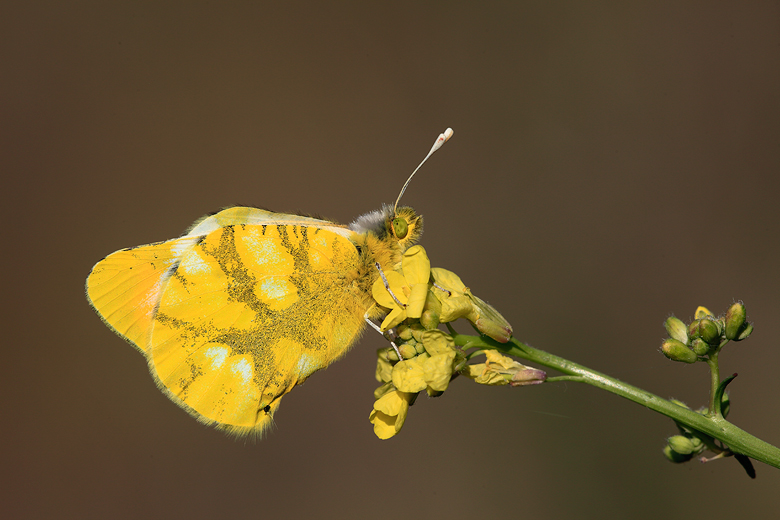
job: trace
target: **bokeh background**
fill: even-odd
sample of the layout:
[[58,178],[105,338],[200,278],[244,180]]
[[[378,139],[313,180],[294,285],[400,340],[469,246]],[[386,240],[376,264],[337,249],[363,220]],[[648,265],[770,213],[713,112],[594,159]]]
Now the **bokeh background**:
[[259,443],[237,441],[195,422],[157,390],[140,355],[102,325],[83,297],[83,281],[94,263],[116,249],[175,237],[202,214],[233,204],[253,204],[284,212],[305,211],[345,222],[392,200],[440,131],[451,125],[456,135],[417,175],[403,199],[427,218],[423,242],[434,264],[449,268],[511,320],[519,339],[658,393],[699,407],[707,402],[708,370],[668,361],[658,352],[667,315],[689,319],[699,304],[721,313],[736,299],[744,300],[757,331],[748,342],[730,345],[721,357],[723,373],[741,374],[731,386],[733,422],[770,442],[780,444],[780,297],[780,182],[780,5],[775,2],[9,2],[0,19],[0,167],[3,173],[3,349],[0,380],[3,425],[0,503],[5,518],[536,518],[770,518],[777,509],[780,471],[757,463],[758,480],[749,480],[734,459],[674,466],[660,454],[666,437],[676,432],[671,420],[609,394],[569,382],[514,389],[480,387],[460,378],[440,399],[419,399],[399,436],[387,442],[377,441],[367,420],[373,402],[375,350],[384,343],[369,333],[344,360],[317,374],[283,401],[275,430]]

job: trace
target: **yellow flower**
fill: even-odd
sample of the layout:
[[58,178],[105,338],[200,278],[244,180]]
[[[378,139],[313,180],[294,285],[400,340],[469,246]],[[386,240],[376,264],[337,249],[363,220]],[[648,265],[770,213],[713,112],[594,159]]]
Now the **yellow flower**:
[[409,407],[414,395],[398,391],[391,386],[393,385],[389,383],[379,388],[375,394],[379,394],[378,398],[369,417],[370,422],[374,425],[374,431],[378,438],[385,440],[390,438],[400,431],[405,421]]
[[380,276],[372,286],[372,294],[376,302],[381,306],[391,310],[381,325],[381,330],[385,331],[398,325],[408,318],[418,319],[422,314],[428,293],[430,276],[430,262],[424,249],[420,245],[409,248],[404,254],[400,271],[384,272],[388,287]]
[[444,353],[431,356],[424,362],[424,378],[426,382],[429,395],[436,393],[440,393],[446,390],[453,376],[456,352],[452,352]]
[[377,364],[375,376],[377,380],[382,383],[389,383],[392,379],[392,365],[387,358],[388,351],[392,351],[392,348],[386,348],[377,350]]
[[430,330],[422,332],[419,340],[423,345],[426,352],[432,356],[440,354],[452,353],[456,352],[455,347],[455,343],[452,337],[440,330]]
[[508,357],[504,356],[493,350],[487,350],[483,352],[486,357],[486,362],[481,364],[467,365],[461,373],[480,384],[491,385],[499,385],[522,386],[542,383],[547,379],[544,371],[523,365]]
[[512,335],[512,327],[497,310],[471,293],[470,289],[466,287],[455,273],[441,268],[431,268],[431,274],[435,284],[436,294],[441,303],[440,321],[444,323],[452,321],[462,317],[468,320],[482,333],[501,343],[506,343]]
[[424,390],[431,396],[437,396],[446,390],[454,375],[462,373],[482,384],[521,385],[541,383],[547,377],[544,372],[520,364],[491,350],[486,352],[487,361],[480,365],[467,366],[465,353],[456,346],[453,338],[437,328],[440,323],[450,322],[462,317],[468,319],[481,333],[501,342],[508,342],[513,329],[494,308],[472,294],[457,275],[444,269],[431,267],[425,250],[420,246],[414,246],[405,252],[397,270],[384,273],[372,286],[372,294],[377,304],[388,311],[381,325],[382,332],[394,328],[399,339],[398,353],[388,348],[379,350],[375,377],[382,385],[375,392],[375,402],[369,418],[379,439],[388,439],[399,432],[417,395]]
[[425,378],[424,360],[429,357],[426,353],[412,359],[401,361],[394,366],[392,372],[392,382],[394,387],[401,391],[409,393],[416,393],[426,388],[427,384]]

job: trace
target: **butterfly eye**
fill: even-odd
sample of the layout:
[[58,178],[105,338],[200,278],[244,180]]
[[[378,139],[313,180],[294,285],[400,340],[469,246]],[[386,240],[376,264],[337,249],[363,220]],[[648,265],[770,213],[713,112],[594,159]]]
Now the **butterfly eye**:
[[393,233],[398,239],[402,239],[406,237],[408,232],[408,226],[406,220],[402,218],[395,218],[392,222]]

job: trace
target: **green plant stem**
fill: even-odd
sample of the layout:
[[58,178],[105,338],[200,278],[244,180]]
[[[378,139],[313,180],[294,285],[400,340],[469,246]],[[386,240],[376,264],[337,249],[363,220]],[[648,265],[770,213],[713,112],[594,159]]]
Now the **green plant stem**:
[[718,357],[718,353],[714,352],[707,361],[711,374],[710,403],[708,409],[708,414],[710,417],[714,417],[716,408],[715,404],[716,394],[720,381]]
[[586,383],[590,385],[613,393],[669,417],[683,425],[719,440],[728,446],[731,451],[765,463],[780,469],[780,449],[753,436],[719,416],[708,417],[643,390],[573,362],[526,345],[513,338],[504,345],[484,336],[471,336],[454,333],[454,338],[457,345],[467,348],[494,349],[559,371],[564,374],[560,379]]

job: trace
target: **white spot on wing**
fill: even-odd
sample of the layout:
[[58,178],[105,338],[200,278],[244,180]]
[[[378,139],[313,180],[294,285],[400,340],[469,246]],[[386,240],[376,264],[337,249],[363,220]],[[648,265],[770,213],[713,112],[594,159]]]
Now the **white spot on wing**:
[[179,265],[178,269],[180,269],[185,275],[204,275],[210,272],[211,268],[199,253],[197,250],[191,250],[185,257]]
[[260,268],[266,265],[278,263],[281,260],[279,247],[271,240],[258,237],[247,234],[241,238],[246,248],[253,253],[252,261]]
[[216,370],[220,369],[224,364],[228,356],[229,352],[227,347],[220,347],[212,346],[205,351],[203,354],[211,360],[211,369]]
[[232,372],[237,376],[241,378],[244,385],[249,385],[252,379],[253,373],[253,369],[251,365],[247,359],[241,358],[233,364],[231,368]]
[[286,280],[270,279],[270,278],[264,280],[260,285],[261,291],[271,299],[282,299],[288,295],[288,288]]

